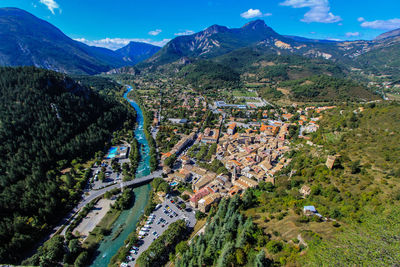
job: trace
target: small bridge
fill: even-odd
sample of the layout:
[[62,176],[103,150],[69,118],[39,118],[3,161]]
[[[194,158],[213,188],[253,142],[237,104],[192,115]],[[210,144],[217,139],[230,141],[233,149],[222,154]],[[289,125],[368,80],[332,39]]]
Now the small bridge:
[[79,204],[75,209],[78,210],[83,207],[94,199],[103,195],[107,192],[112,190],[116,188],[119,188],[123,189],[125,187],[134,187],[145,184],[153,180],[154,178],[161,177],[162,173],[162,169],[154,172],[149,175],[126,182],[124,182],[118,183],[96,191],[92,191],[91,195],[85,196],[84,196],[82,200]]

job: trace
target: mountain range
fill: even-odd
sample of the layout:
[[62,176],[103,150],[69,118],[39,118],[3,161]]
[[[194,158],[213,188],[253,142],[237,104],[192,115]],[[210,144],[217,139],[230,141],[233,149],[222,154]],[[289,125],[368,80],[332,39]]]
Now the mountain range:
[[[325,59],[357,68],[366,69],[374,71],[378,74],[393,74],[393,68],[400,68],[400,61],[397,60],[398,57],[391,57],[390,52],[397,56],[398,51],[397,47],[400,43],[400,30],[394,31],[384,34],[372,41],[363,40],[355,41],[340,41],[316,40],[295,36],[286,36],[278,34],[261,20],[255,20],[237,29],[229,29],[223,26],[214,25],[201,32],[188,36],[177,37],[169,42],[157,53],[150,58],[139,64],[138,67],[157,66],[167,64],[175,61],[184,57],[200,59],[211,59],[219,56],[224,55],[245,47],[255,50],[262,54],[289,55],[298,55],[310,58],[318,58]],[[391,64],[381,64],[382,59],[391,62]]]
[[[309,58],[319,58],[360,69],[378,75],[391,75],[395,78],[400,78],[397,70],[400,66],[399,54],[400,40],[400,29],[380,35],[375,40],[343,41],[316,40],[295,36],[280,35],[276,32],[262,20],[256,20],[248,23],[240,28],[228,28],[224,26],[215,25],[192,35],[175,37],[162,48],[148,44],[131,42],[126,46],[115,51],[104,48],[90,46],[71,39],[54,26],[45,21],[40,19],[25,11],[17,8],[0,8],[0,65],[11,66],[31,65],[66,73],[81,74],[95,74],[134,65],[140,69],[156,69],[161,66],[172,63],[185,64],[201,59],[215,59],[223,55],[234,54],[241,49],[247,48],[262,55],[270,54],[275,55],[297,55]],[[123,68],[124,71],[130,72],[130,68]],[[116,74],[122,71],[113,70]]]
[[111,69],[129,65],[133,65],[140,61],[149,57],[160,48],[149,44],[131,42],[127,46],[116,51],[113,51],[105,48],[90,46],[71,39],[54,26],[47,22],[38,18],[23,10],[16,8],[0,8],[0,65],[5,66],[34,66],[53,70],[64,73],[85,74],[94,74],[107,71]]

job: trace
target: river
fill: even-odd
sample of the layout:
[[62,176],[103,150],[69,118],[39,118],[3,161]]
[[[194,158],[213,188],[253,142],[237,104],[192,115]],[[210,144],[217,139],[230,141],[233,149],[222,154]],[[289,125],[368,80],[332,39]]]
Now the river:
[[[109,236],[106,236],[99,246],[97,255],[91,266],[99,267],[103,267],[108,265],[112,256],[115,255],[119,248],[123,246],[125,241],[130,233],[135,230],[135,227],[141,214],[143,214],[144,209],[148,201],[149,193],[151,188],[150,184],[148,184],[134,189],[135,197],[135,202],[133,207],[129,210],[124,210],[114,224],[112,232]],[[128,93],[133,89],[129,86],[127,92],[125,92],[124,97],[135,109],[137,114],[137,126],[135,130],[135,136],[139,143],[143,145],[144,150],[140,149],[141,156],[141,160],[138,167],[136,177],[139,178],[150,174],[150,165],[149,146],[143,130],[143,113],[138,104],[127,97]],[[116,239],[112,240],[116,232],[123,227],[123,230]]]

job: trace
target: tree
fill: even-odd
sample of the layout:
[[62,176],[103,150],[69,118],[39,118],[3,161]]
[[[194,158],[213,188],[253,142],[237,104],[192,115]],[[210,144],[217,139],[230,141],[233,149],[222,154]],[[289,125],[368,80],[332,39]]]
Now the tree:
[[186,241],[181,241],[180,244],[179,242],[175,248],[175,252],[176,254],[180,254],[183,255],[183,253],[187,251],[189,248],[189,247]]
[[220,255],[217,261],[216,267],[222,267],[227,266],[230,260],[230,257],[233,251],[234,245],[232,242],[227,242],[223,247]]
[[160,184],[158,188],[158,191],[161,191],[165,193],[169,193],[170,191],[170,186],[167,182],[163,181],[164,182]]
[[206,217],[206,214],[199,211],[196,211],[196,212],[195,216],[196,220],[200,220],[205,217]]
[[260,251],[256,256],[254,263],[254,267],[262,267],[267,266],[265,257],[265,253],[264,250],[260,250]]
[[361,171],[360,168],[360,160],[359,160],[352,162],[352,163],[350,167],[351,168],[351,172],[352,174],[356,174],[360,172]]
[[175,154],[168,157],[168,158],[164,160],[164,165],[170,167],[172,167],[176,159],[176,155]]
[[276,240],[272,240],[268,242],[266,248],[267,246],[268,251],[273,254],[275,254],[281,251],[283,247],[281,242],[280,242]]
[[259,188],[264,191],[271,192],[273,191],[274,187],[274,186],[271,182],[267,182],[267,183],[263,181],[262,180],[259,184]]
[[243,204],[246,209],[252,207],[255,202],[255,200],[256,198],[252,189],[249,189],[245,191],[243,198]]
[[68,248],[71,254],[76,255],[80,252],[81,248],[80,243],[78,239],[73,239],[69,241]]
[[235,254],[236,258],[236,262],[240,265],[244,265],[246,262],[246,256],[242,249],[241,248],[237,248],[239,249],[236,249],[236,253]]
[[86,264],[88,260],[88,254],[85,250],[84,252],[80,253],[78,257],[76,259],[74,263],[74,266],[77,267],[81,267],[86,266]]
[[102,170],[98,175],[98,179],[102,182],[104,182],[106,178],[106,176],[104,172]]

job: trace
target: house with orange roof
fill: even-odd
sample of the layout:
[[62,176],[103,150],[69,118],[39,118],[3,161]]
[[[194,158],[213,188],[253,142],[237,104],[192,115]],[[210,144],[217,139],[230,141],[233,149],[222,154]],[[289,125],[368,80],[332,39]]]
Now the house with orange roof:
[[278,133],[279,129],[279,127],[278,126],[268,125],[262,124],[262,126],[260,128],[260,132],[270,136],[274,136]]
[[233,124],[230,124],[227,130],[227,132],[230,136],[231,135],[235,134],[236,130],[236,123],[231,123]]
[[293,116],[294,115],[289,113],[287,114],[282,114],[282,117],[286,120],[290,120]]

